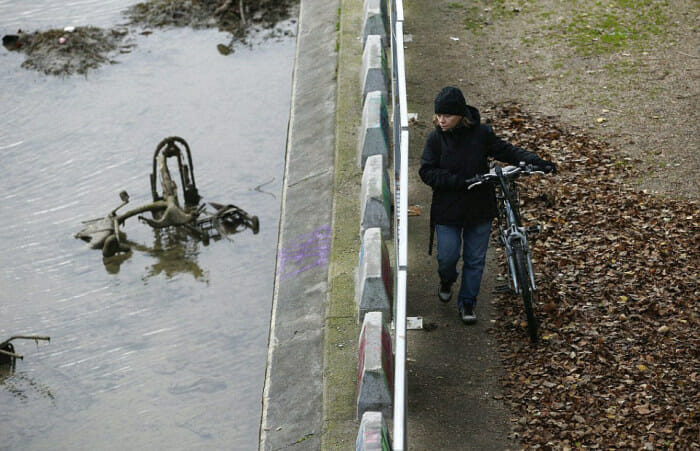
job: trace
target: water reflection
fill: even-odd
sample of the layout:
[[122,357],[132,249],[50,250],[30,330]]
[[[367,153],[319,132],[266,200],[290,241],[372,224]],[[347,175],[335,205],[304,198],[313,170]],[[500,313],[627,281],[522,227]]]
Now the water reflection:
[[122,241],[132,249],[128,252],[109,257],[103,257],[103,263],[107,272],[111,274],[118,274],[122,264],[132,255],[133,251],[140,252],[152,257],[153,263],[146,270],[142,279],[145,280],[162,274],[167,278],[172,278],[179,274],[190,274],[196,281],[208,283],[208,271],[203,270],[198,263],[199,251],[199,246],[204,244],[193,239],[185,232],[179,229],[155,229],[153,246],[148,246],[132,241],[126,240]]
[[13,342],[15,340],[32,340],[36,342],[37,348],[40,340],[49,342],[50,338],[45,336],[12,336],[0,342],[0,385],[6,388],[8,392],[20,399],[25,400],[29,397],[26,387],[45,395],[47,398],[54,399],[48,387],[43,387],[28,376],[23,374],[15,375],[16,366],[17,360],[21,360],[25,357],[17,351]]
[[31,398],[37,398],[42,399],[52,405],[54,405],[55,398],[50,387],[44,385],[38,382],[28,375],[23,373],[15,374],[15,364],[0,364],[0,387],[19,400],[25,401]]

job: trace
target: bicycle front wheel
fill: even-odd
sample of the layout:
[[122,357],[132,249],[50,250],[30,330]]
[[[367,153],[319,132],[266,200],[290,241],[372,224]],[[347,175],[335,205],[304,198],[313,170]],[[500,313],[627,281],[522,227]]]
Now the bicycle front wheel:
[[527,320],[528,334],[532,343],[537,341],[538,324],[534,313],[533,302],[532,298],[533,294],[531,289],[528,265],[522,242],[516,240],[512,246],[513,255],[515,263],[516,278],[518,287],[522,298]]

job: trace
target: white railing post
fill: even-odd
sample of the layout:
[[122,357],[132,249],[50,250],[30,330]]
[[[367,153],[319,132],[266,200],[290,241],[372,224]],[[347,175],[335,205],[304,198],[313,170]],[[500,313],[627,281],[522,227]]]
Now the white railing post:
[[407,450],[407,399],[406,359],[407,355],[406,340],[406,291],[407,269],[408,209],[408,162],[409,140],[403,33],[403,0],[391,0],[391,37],[390,41],[392,60],[392,106],[393,128],[393,146],[395,202],[394,217],[395,269],[396,282],[394,314],[395,334],[394,352],[395,352],[392,450],[397,451]]

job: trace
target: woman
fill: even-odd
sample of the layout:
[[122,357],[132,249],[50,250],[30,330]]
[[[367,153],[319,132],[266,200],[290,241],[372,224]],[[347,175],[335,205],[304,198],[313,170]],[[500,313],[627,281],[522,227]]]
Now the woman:
[[484,268],[492,221],[497,213],[494,188],[489,184],[479,185],[468,191],[466,180],[476,175],[488,172],[490,158],[516,165],[523,162],[536,165],[546,172],[556,171],[554,163],[541,159],[535,154],[512,145],[496,136],[491,126],[480,123],[480,116],[477,109],[467,104],[461,91],[455,87],[444,87],[434,101],[434,123],[437,127],[428,135],[422,156],[419,174],[424,183],[432,187],[430,254],[433,246],[433,232],[437,232],[437,258],[440,281],[438,295],[441,302],[448,302],[452,295],[452,287],[458,276],[457,266],[461,251],[463,262],[461,284],[458,296],[458,306],[459,316],[466,325],[476,323],[475,307]]

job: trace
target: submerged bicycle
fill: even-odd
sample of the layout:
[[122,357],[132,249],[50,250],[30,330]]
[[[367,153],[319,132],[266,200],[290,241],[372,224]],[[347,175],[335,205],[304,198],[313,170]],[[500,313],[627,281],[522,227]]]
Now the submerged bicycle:
[[[156,148],[153,158],[153,168],[150,177],[151,190],[153,201],[120,214],[116,212],[129,203],[129,195],[125,190],[119,193],[122,203],[110,212],[107,216],[83,222],[85,227],[74,236],[88,243],[91,248],[102,250],[103,257],[108,258],[120,253],[130,252],[130,246],[123,241],[124,234],[120,228],[128,218],[135,216],[155,229],[173,228],[181,228],[207,245],[210,239],[216,240],[249,228],[256,235],[259,231],[259,218],[234,205],[208,202],[216,211],[208,211],[206,204],[200,204],[201,198],[195,183],[191,153],[188,145],[184,139],[175,136],[163,139]],[[182,185],[179,191],[168,165],[168,159],[175,160]],[[141,215],[147,212],[151,213],[152,219]],[[182,205],[178,194],[182,194],[184,205]],[[158,180],[162,186],[159,193],[157,185]]]
[[494,166],[489,173],[478,175],[466,181],[468,189],[486,183],[494,184],[496,188],[498,230],[499,240],[505,251],[508,271],[508,288],[514,293],[518,294],[522,299],[527,320],[528,334],[532,343],[537,341],[538,325],[534,310],[533,299],[536,293],[536,287],[530,249],[528,243],[528,236],[540,232],[542,228],[538,225],[524,226],[520,215],[518,189],[515,180],[522,175],[545,174],[545,171],[534,165],[522,163],[518,166]]

